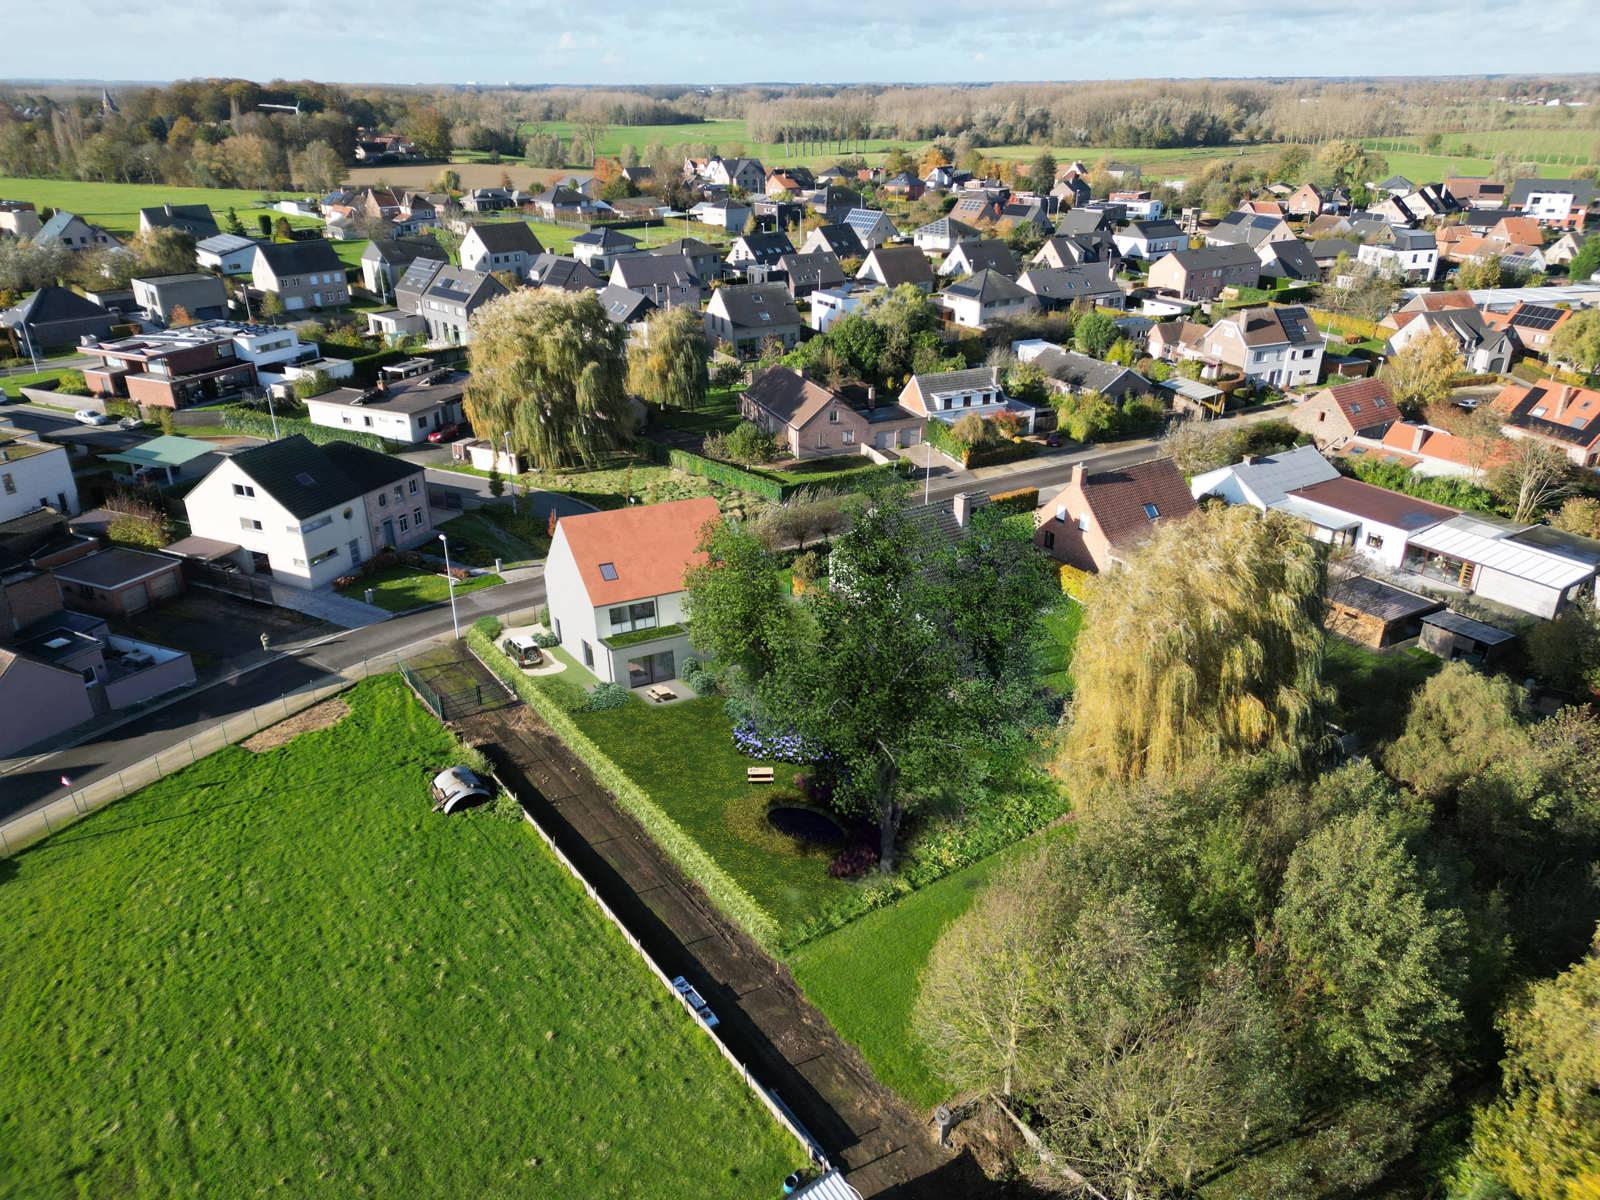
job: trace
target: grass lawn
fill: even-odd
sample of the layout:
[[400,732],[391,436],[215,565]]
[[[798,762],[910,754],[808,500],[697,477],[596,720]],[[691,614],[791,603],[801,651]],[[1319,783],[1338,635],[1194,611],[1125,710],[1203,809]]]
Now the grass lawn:
[[492,567],[498,556],[506,566],[521,566],[542,558],[548,553],[548,538],[543,524],[526,511],[513,515],[508,501],[500,505],[465,512],[437,525],[438,531],[448,535],[450,551],[453,561],[477,567]]
[[[0,390],[13,399],[21,397],[21,387],[34,386],[40,383],[58,380],[65,374],[77,372],[77,368],[60,368],[54,369],[0,376]],[[61,393],[62,405],[71,404],[71,398]]]
[[919,976],[934,945],[947,924],[964,913],[988,878],[1008,857],[1038,843],[1032,838],[927,886],[799,949],[789,960],[793,974],[812,1003],[825,1014],[845,1039],[859,1048],[876,1075],[916,1108],[929,1108],[949,1098],[949,1089],[933,1070],[912,1033],[910,1018],[919,985]]
[[347,692],[353,711],[338,723],[260,755],[232,747],[83,821],[0,868],[0,1175],[6,1195],[576,1196],[631,1197],[642,1193],[738,1198],[772,1193],[803,1157],[528,828],[481,813],[446,818],[430,813],[424,780],[456,755],[451,740],[392,675]]
[[[707,697],[664,706],[650,705],[636,699],[615,710],[574,713],[574,720],[712,856],[716,862],[782,925],[787,928],[843,897],[856,885],[828,876],[831,852],[798,853],[765,823],[765,802],[773,787],[746,783],[746,768],[764,764],[735,750],[721,697]],[[781,787],[801,768],[794,764],[769,763]],[[570,670],[550,679],[574,679]]]
[[742,390],[737,388],[710,390],[703,404],[694,412],[672,409],[663,410],[658,417],[659,423],[666,427],[704,435],[731,431],[741,420],[739,407]]
[[568,494],[602,509],[622,508],[629,495],[638,497],[640,503],[652,503],[715,494],[711,481],[641,459],[635,459],[616,466],[581,472],[532,472],[519,477],[519,482],[528,488]]
[[[396,565],[363,577],[353,585],[340,589],[340,594],[358,600],[364,600],[367,587],[374,589],[373,604],[390,612],[400,612],[449,599],[449,589],[444,575],[402,565]],[[457,597],[468,592],[498,585],[505,581],[495,574],[484,574],[471,577],[454,585]]]
[[1368,750],[1389,741],[1401,731],[1413,693],[1444,664],[1436,656],[1415,648],[1382,653],[1330,634],[1326,636],[1325,679],[1335,689],[1335,717],[1344,728],[1359,735]]
[[1072,690],[1070,667],[1072,654],[1084,617],[1083,605],[1065,596],[1061,603],[1043,617],[1047,640],[1040,662],[1043,684],[1059,694],[1068,695]]
[[65,209],[124,238],[138,232],[138,209],[170,202],[176,204],[208,204],[221,225],[229,208],[234,208],[249,233],[257,234],[255,219],[258,212],[267,212],[274,224],[283,215],[292,227],[318,227],[323,223],[318,219],[269,211],[260,207],[269,197],[282,198],[293,193],[274,194],[242,189],[180,187],[161,184],[130,184],[30,178],[0,177],[0,195],[10,199],[32,201],[36,206]]
[[367,239],[351,239],[339,240],[329,239],[330,244],[341,262],[347,267],[359,270],[361,263],[361,257],[369,243]]
[[876,476],[893,477],[882,465],[863,455],[839,455],[821,459],[804,460],[781,467],[765,466],[755,468],[756,473],[774,478],[788,485],[812,484],[848,489],[860,483],[862,479]]

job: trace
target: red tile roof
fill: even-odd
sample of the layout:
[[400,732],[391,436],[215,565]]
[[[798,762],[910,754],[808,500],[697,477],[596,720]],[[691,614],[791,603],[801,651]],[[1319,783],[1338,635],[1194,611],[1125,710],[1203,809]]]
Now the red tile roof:
[[1356,431],[1397,419],[1399,415],[1388,384],[1381,379],[1369,378],[1328,388],[1326,392]]
[[[1196,505],[1188,486],[1171,458],[1162,458],[1127,467],[1090,474],[1082,482],[1086,501],[1107,540],[1117,549],[1128,549],[1147,538],[1154,530],[1156,520],[1175,520],[1194,512]],[[1158,516],[1150,517],[1146,505],[1154,507]]]
[[[592,604],[599,606],[673,593],[682,590],[685,570],[706,560],[697,550],[704,527],[719,518],[719,506],[710,496],[559,518],[558,535],[564,534]],[[608,563],[615,578],[605,579],[601,566]]]

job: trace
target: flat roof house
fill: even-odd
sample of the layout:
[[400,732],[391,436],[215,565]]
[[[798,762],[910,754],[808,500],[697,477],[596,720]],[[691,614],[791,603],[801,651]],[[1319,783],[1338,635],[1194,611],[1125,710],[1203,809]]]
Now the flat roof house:
[[673,678],[690,646],[684,602],[686,571],[706,561],[699,547],[706,527],[721,518],[714,498],[698,498],[562,517],[558,521],[546,563],[545,578],[552,628],[561,645],[600,680],[641,688]]
[[228,233],[221,233],[198,241],[196,245],[196,259],[199,267],[218,272],[225,276],[240,276],[252,274],[254,265],[256,240],[245,236]]
[[1528,527],[1477,513],[1462,513],[1411,536],[1403,564],[1404,570],[1433,586],[1466,593],[1501,606],[1550,619],[1594,587],[1596,566],[1577,557],[1519,539]]
[[238,452],[225,459],[184,498],[193,536],[237,547],[234,558],[248,572],[269,574],[277,582],[303,589],[319,588],[348,573],[383,546],[410,548],[434,537],[422,466],[339,440],[319,447],[300,434]]
[[99,358],[100,366],[83,368],[85,381],[94,394],[104,397],[125,397],[142,407],[181,409],[231,396],[255,387],[259,381],[255,364],[241,358],[231,332],[203,323],[82,346],[82,353]]
[[227,317],[227,293],[223,280],[207,272],[187,272],[178,274],[138,277],[129,281],[136,302],[147,317],[157,318],[164,323],[172,320],[180,307],[192,322]]
[[79,511],[79,498],[68,450],[65,446],[49,444],[27,437],[10,425],[0,424],[0,522],[8,521],[41,508],[50,508],[60,513],[75,514]]
[[420,444],[450,436],[463,423],[463,395],[470,375],[464,371],[441,368],[407,378],[381,377],[373,388],[339,388],[305,400],[308,417],[314,424],[368,433],[396,442]]

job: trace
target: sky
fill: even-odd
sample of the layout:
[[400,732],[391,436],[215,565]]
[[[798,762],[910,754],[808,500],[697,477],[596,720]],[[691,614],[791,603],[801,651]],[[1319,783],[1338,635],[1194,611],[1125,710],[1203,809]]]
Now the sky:
[[786,4],[703,0],[693,5],[647,0],[581,4],[528,0],[483,0],[387,12],[383,5],[273,0],[209,10],[188,0],[18,1],[0,26],[0,78],[158,80],[207,75],[383,83],[586,84],[793,82],[939,82],[1224,76],[1430,75],[1593,71],[1600,67],[1600,0],[1453,0],[1443,7],[1378,9],[1350,0],[1035,0],[1023,5],[984,0],[815,0]]

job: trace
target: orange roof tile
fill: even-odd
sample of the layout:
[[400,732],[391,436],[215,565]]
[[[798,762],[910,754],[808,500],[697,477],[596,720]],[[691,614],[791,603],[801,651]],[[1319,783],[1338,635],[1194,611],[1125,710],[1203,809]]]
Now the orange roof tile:
[[[1382,441],[1384,448],[1405,456],[1415,456],[1420,459],[1435,459],[1470,468],[1474,466],[1468,441],[1438,427],[1399,422],[1389,428]],[[1500,465],[1510,457],[1512,447],[1502,439],[1485,462],[1477,465],[1485,470]]]
[[685,571],[706,561],[698,549],[704,527],[719,518],[719,507],[712,497],[697,498],[563,517],[558,521],[558,536],[564,535],[592,604],[598,606],[669,594],[682,590]]

